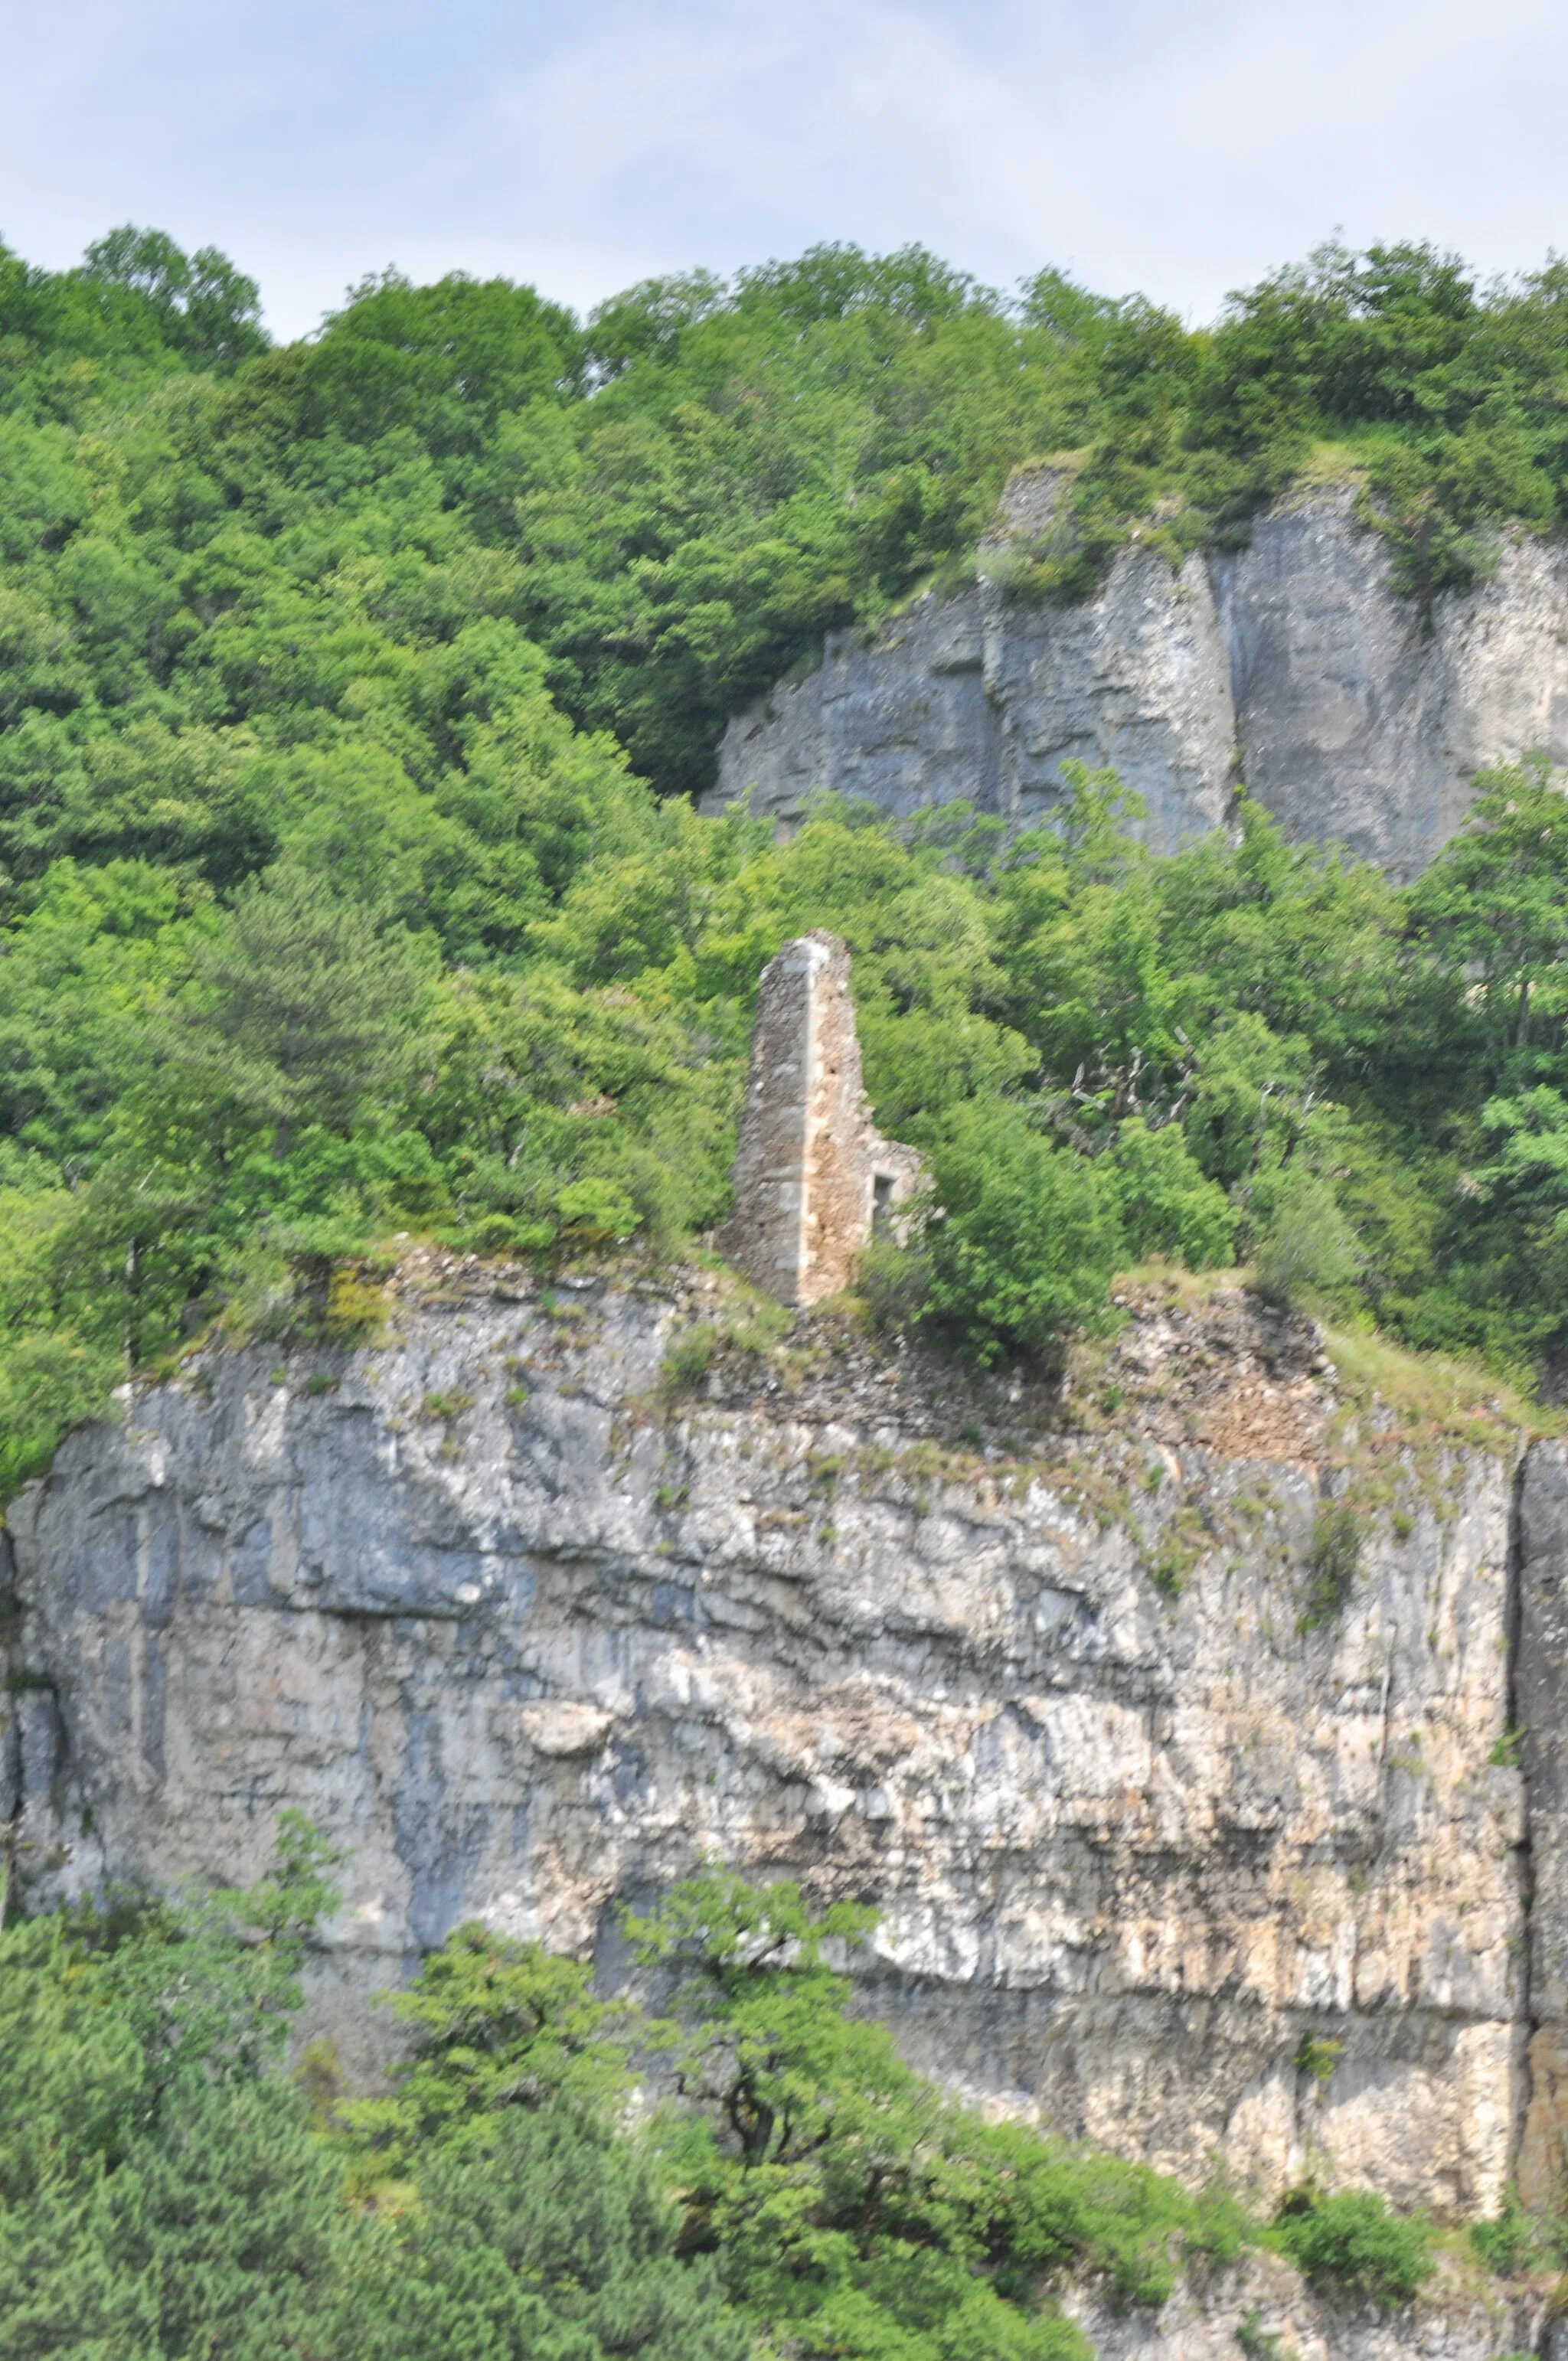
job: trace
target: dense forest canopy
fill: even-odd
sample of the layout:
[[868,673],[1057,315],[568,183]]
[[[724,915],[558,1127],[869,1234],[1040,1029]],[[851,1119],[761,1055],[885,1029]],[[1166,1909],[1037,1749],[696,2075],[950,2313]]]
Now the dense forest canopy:
[[1266,1283],[1530,1377],[1568,1348],[1568,1077],[1564,1059],[1565,843],[1556,787],[1529,765],[1486,783],[1472,827],[1418,886],[1401,892],[1331,851],[1290,849],[1245,804],[1237,833],[1157,862],[1128,841],[1117,782],[1080,774],[1056,825],[1014,844],[962,811],[897,828],[828,805],[791,843],[693,810],[728,714],[846,622],[870,622],[928,581],[959,578],[1012,465],[1062,454],[1071,494],[1010,578],[1015,596],[1076,598],[1131,533],[1179,552],[1245,533],[1251,511],[1304,467],[1351,481],[1417,601],[1484,571],[1502,524],[1558,525],[1568,476],[1568,272],[1489,286],[1428,247],[1324,251],[1235,297],[1213,328],[1193,331],[1142,299],[1102,300],[1047,269],[1006,301],[916,248],[881,258],[838,246],[720,280],[701,272],[632,288],[586,321],[505,280],[366,281],[308,342],[270,346],[253,284],[223,256],[124,227],[60,274],[0,251],[0,1470],[8,1486],[41,1464],[64,1424],[220,1315],[253,1332],[349,1301],[345,1271],[408,1230],[482,1252],[554,1256],[634,1239],[669,1249],[720,1215],[757,972],[786,934],[825,925],[848,938],[879,1120],[925,1149],[947,1218],[867,1280],[879,1304],[984,1359],[1047,1351],[1133,1258],[1255,1259]]

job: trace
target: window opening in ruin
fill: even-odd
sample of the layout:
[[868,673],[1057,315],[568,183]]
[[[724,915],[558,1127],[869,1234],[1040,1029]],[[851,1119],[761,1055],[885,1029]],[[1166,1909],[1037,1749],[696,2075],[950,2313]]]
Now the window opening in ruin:
[[894,1176],[878,1172],[873,1178],[872,1228],[873,1235],[884,1235],[889,1229],[894,1205]]

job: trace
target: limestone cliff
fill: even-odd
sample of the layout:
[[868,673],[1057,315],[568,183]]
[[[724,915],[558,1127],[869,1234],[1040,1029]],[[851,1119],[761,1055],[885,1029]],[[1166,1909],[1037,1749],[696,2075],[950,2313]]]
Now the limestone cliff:
[[[383,1341],[354,1351],[203,1350],[174,1381],[136,1390],[120,1423],[81,1430],[14,1506],[13,1698],[0,1759],[37,1898],[117,1876],[255,1872],[289,1803],[351,1849],[314,2001],[352,2063],[364,2059],[364,1993],[466,1915],[618,1963],[615,1908],[709,1853],[875,1899],[883,1914],[863,1993],[916,2060],[964,2090],[1190,2174],[1218,2153],[1265,2192],[1308,2169],[1452,2214],[1495,2208],[1521,2143],[1550,2169],[1562,2135],[1568,1908],[1558,1761],[1568,1467],[1554,1444],[1519,1453],[1495,1423],[1469,1442],[1342,1401],[1314,1334],[1239,1295],[1141,1300],[1112,1356],[1059,1393],[943,1373],[814,1316],[769,1353],[722,1343],[696,1394],[672,1395],[664,1356],[697,1321],[726,1323],[718,1279],[558,1286],[416,1265],[404,1272]],[[1325,1500],[1352,1510],[1360,1561],[1337,1578],[1321,1548]]]
[[846,631],[828,636],[819,670],[775,690],[729,724],[712,807],[740,798],[788,823],[813,791],[831,787],[900,814],[963,796],[1018,825],[1036,819],[1057,798],[1064,759],[1113,764],[1147,804],[1147,840],[1162,851],[1222,822],[1239,781],[1296,837],[1343,841],[1400,879],[1419,873],[1464,818],[1477,768],[1534,750],[1568,761],[1568,551],[1518,533],[1503,538],[1495,574],[1472,592],[1440,597],[1430,622],[1389,584],[1389,544],[1356,523],[1354,495],[1343,489],[1299,495],[1256,520],[1247,549],[1173,567],[1148,547],[1124,548],[1099,596],[1076,608],[1031,604],[1009,594],[995,551],[1039,528],[1042,478],[1014,478],[974,584],[951,598],[924,597],[867,641]]

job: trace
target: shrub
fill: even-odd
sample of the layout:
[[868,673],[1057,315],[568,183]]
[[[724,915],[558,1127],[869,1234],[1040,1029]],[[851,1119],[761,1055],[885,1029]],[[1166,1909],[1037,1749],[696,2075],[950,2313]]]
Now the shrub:
[[630,1237],[638,1225],[640,1217],[625,1187],[617,1181],[592,1177],[566,1183],[555,1192],[554,1208],[565,1242],[576,1246],[596,1246]]
[[1308,1563],[1308,1583],[1303,1609],[1298,1621],[1298,1631],[1307,1633],[1338,1619],[1352,1597],[1360,1565],[1363,1536],[1354,1510],[1343,1504],[1321,1510],[1316,1518]]
[[1293,2061],[1298,2071],[1314,2082],[1324,2084],[1332,2079],[1343,2054],[1343,2043],[1336,2038],[1319,2035],[1306,2035],[1299,2046]]
[[1366,2191],[1345,2191],[1330,2196],[1309,2187],[1291,2191],[1282,2202],[1270,2233],[1271,2241],[1296,2263],[1309,2281],[1322,2292],[1352,2295],[1390,2311],[1409,2301],[1433,2271],[1431,2224],[1421,2215],[1394,2215],[1381,2198]]
[[863,1251],[857,1265],[856,1286],[865,1301],[875,1328],[896,1333],[914,1327],[925,1309],[930,1284],[930,1266],[927,1257],[916,1247],[901,1246],[890,1239],[873,1237]]
[[716,1332],[710,1323],[703,1323],[689,1328],[673,1339],[663,1358],[660,1372],[660,1389],[666,1397],[674,1398],[695,1391],[707,1374],[717,1342]]
[[1237,1218],[1222,1188],[1203,1175],[1180,1130],[1174,1124],[1152,1131],[1142,1117],[1123,1124],[1110,1159],[1119,1189],[1122,1217],[1131,1254],[1138,1261],[1154,1255],[1179,1260],[1195,1269],[1225,1265],[1233,1256]]
[[1236,2325],[1234,2333],[1237,2345],[1249,2361],[1280,2361],[1284,2342],[1281,2333],[1264,2330],[1262,2323],[1262,2313],[1257,2306],[1250,2308]]
[[123,1371],[111,1349],[86,1344],[71,1334],[37,1334],[11,1345],[0,1362],[0,1507],[25,1482],[46,1468],[61,1434],[76,1421],[101,1411],[109,1387]]
[[1492,2220],[1474,2222],[1470,2226],[1470,2239],[1488,2268],[1500,2276],[1512,2277],[1528,2270],[1550,2256],[1550,2242],[1543,2224],[1519,2205],[1516,2191],[1509,2186],[1501,2213]]
[[952,1332],[983,1367],[1017,1354],[1039,1355],[1053,1345],[1067,1328],[1092,1318],[1102,1308],[1108,1281],[1124,1250],[1116,1183],[1104,1166],[1056,1145],[1033,1126],[1024,1110],[1008,1100],[964,1104],[929,1153],[934,1190],[944,1214],[926,1225],[930,1273],[924,1307],[927,1317]]
[[1307,1297],[1326,1294],[1350,1284],[1357,1275],[1362,1259],[1354,1236],[1326,1180],[1304,1172],[1282,1190],[1255,1248],[1254,1268],[1255,1286],[1266,1301],[1283,1308],[1298,1308]]
[[1059,2144],[1028,2128],[999,2125],[987,2132],[981,2153],[991,2181],[990,2243],[1005,2253],[1004,2284],[1041,2270],[1052,2275],[1071,2270],[1101,2277],[1120,2306],[1159,2307],[1172,2293],[1184,2254],[1199,2253],[1222,2265],[1234,2260],[1253,2233],[1242,2208],[1226,2194],[1212,2192],[1194,2197],[1146,2165]]

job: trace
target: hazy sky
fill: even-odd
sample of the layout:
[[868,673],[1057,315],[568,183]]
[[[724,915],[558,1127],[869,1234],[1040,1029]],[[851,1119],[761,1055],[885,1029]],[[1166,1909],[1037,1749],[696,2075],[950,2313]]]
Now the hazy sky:
[[1568,9],[1547,0],[1047,0],[960,6],[948,0],[668,0],[548,5],[543,0],[0,0],[0,236],[32,260],[64,266],[101,230],[126,219],[167,228],[187,246],[216,242],[259,280],[274,332],[307,331],[350,281],[391,261],[421,278],[453,268],[525,279],[581,309],[644,274],[703,264],[721,269],[839,237],[883,248],[917,239],[996,285],[1053,261],[1108,292],[1138,287],[1197,319],[1211,315],[1225,291],[1342,228],[1351,241],[1418,235],[1457,247],[1487,269],[1533,266],[1568,238],[1568,148],[1561,126],[1568,68]]

